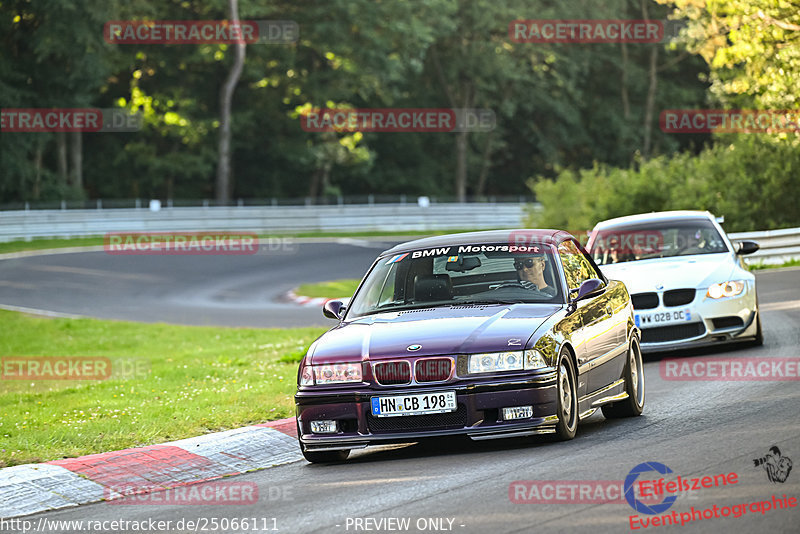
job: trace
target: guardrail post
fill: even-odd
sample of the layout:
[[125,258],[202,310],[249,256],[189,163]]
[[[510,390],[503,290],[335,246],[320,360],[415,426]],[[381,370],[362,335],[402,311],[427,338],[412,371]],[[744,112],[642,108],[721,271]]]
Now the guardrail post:
[[66,210],[66,202],[65,200],[61,200],[61,210]]
[[141,207],[141,199],[137,198],[136,200],[135,198],[135,207],[136,209],[140,209]]
[[101,199],[97,199],[96,204],[96,209],[101,210],[102,208],[102,201]]

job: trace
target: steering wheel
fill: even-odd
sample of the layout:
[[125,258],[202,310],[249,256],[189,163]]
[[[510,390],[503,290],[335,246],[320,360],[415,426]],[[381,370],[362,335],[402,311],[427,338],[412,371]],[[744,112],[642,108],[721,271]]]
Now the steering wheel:
[[518,281],[508,281],[497,284],[490,288],[493,290],[496,290],[505,287],[522,287],[522,284]]

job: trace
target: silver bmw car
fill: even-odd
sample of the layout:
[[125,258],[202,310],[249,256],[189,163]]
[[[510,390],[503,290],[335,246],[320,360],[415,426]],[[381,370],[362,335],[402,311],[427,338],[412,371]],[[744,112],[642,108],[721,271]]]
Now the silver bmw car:
[[731,242],[713,214],[701,211],[669,211],[616,218],[597,223],[590,236],[586,247],[607,278],[623,281],[631,294],[634,310],[635,324],[642,330],[642,351],[653,352],[733,342],[747,342],[758,345],[763,343],[755,279],[745,266],[743,256],[758,251],[759,245],[752,241]]

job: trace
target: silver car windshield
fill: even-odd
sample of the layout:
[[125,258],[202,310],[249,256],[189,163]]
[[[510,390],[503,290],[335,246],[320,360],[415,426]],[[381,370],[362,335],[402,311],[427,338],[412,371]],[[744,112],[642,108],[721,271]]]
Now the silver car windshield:
[[619,226],[609,229],[597,231],[592,237],[590,253],[598,265],[603,265],[650,259],[729,252],[729,250],[724,240],[713,224],[708,219],[694,219],[685,221],[674,221],[626,226]]
[[349,306],[348,318],[384,312],[448,305],[473,304],[539,303],[561,302],[563,294],[556,265],[557,258],[550,246],[540,246],[537,253],[508,252],[508,245],[479,245],[457,246],[417,251],[381,258],[368,275]]

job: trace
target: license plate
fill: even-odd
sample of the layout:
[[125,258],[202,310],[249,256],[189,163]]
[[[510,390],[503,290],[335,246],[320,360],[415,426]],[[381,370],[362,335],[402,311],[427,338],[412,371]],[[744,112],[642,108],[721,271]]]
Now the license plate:
[[371,397],[371,411],[373,416],[380,417],[403,416],[452,412],[457,410],[456,395],[455,391],[446,391],[433,393],[375,397]]
[[691,309],[687,308],[686,309],[661,312],[656,312],[645,314],[634,314],[635,323],[637,327],[644,327],[668,324],[691,322],[692,318],[692,314]]

